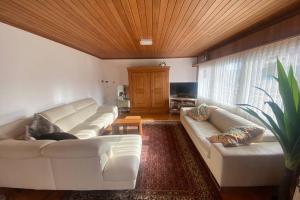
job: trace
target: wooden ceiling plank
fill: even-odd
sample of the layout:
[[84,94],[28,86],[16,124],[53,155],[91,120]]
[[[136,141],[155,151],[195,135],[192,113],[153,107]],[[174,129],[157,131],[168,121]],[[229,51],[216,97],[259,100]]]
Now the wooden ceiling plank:
[[[129,40],[131,40],[135,47],[137,51],[135,53],[139,52],[140,51],[140,47],[138,44],[138,40],[137,38],[138,36],[135,30],[135,24],[132,22],[130,22],[130,17],[128,19],[128,15],[127,15],[123,6],[120,0],[114,0],[113,2],[116,9],[119,15],[122,22],[125,25],[128,35],[131,37],[126,39]],[[122,35],[119,35],[119,37],[122,37]],[[128,13],[129,15],[130,16],[130,13]]]
[[127,17],[131,27],[134,34],[135,39],[137,42],[140,38],[141,33],[141,29],[138,28],[138,24],[140,24],[136,22],[131,8],[129,3],[128,0],[122,0],[121,3],[126,15],[126,17]]
[[100,0],[95,0],[95,2],[100,9],[108,23],[109,23],[111,27],[114,31],[116,35],[115,39],[121,39],[123,42],[125,39],[125,46],[126,46],[124,50],[129,49],[128,51],[129,55],[131,53],[136,54],[136,52],[134,51],[132,51],[132,43],[130,43],[129,38],[130,37],[129,35],[125,33],[126,34],[121,33],[120,30],[121,29],[117,21],[114,17],[111,17],[114,15],[111,11],[110,9],[103,0],[99,1]]
[[140,39],[148,39],[147,26],[146,12],[145,8],[146,10],[145,4],[145,0],[136,0],[138,9],[139,17],[139,18],[141,22],[142,31],[143,35],[141,35],[142,38]]
[[[153,8],[153,0],[145,0],[145,13],[147,28],[147,38],[149,39],[153,39]],[[153,55],[154,51],[152,47],[154,46],[147,46],[146,49],[148,55]]]
[[227,16],[226,13],[230,15],[232,13],[229,11],[233,11],[237,8],[239,8],[240,11],[240,5],[243,9],[243,3],[245,3],[245,1],[239,1],[239,3],[235,3],[235,6],[232,6],[233,1],[229,1],[224,8],[219,9],[219,13],[215,15],[209,19],[205,21],[202,22],[204,23],[198,23],[195,27],[195,31],[192,31],[192,34],[186,36],[183,40],[180,46],[178,44],[179,48],[186,48],[190,43],[194,43],[196,38],[196,40],[200,40],[199,38],[203,36],[206,37],[206,35],[208,31],[214,24],[213,20],[214,21],[221,21]]
[[193,16],[192,18],[193,13],[198,12],[200,12],[201,7],[206,4],[206,0],[197,0],[199,1],[192,0],[192,1],[186,13],[183,17],[183,18],[180,23],[178,27],[175,31],[169,43],[167,44],[166,45],[165,49],[172,49],[172,47],[171,47],[174,41],[176,41],[176,40],[184,29],[185,29],[189,20],[192,20]]
[[184,37],[185,37],[186,32],[189,32],[192,27],[192,24],[196,23],[194,22],[200,20],[202,16],[206,13],[207,9],[212,6],[215,2],[217,0],[211,1],[213,0],[201,0],[192,14],[188,19],[185,24],[183,28],[182,28],[177,36],[178,37],[175,37],[171,45],[170,44],[170,49],[176,49],[177,47],[178,42]]
[[131,45],[132,51],[137,52],[138,52],[137,45],[133,40],[133,37],[132,39],[129,32],[128,34],[128,31],[119,14],[116,8],[115,7],[114,3],[110,0],[104,0],[103,6],[104,5],[106,5],[109,10],[112,14],[111,18],[113,18],[118,25],[121,31],[120,33],[120,37],[125,36],[127,37]]
[[[237,13],[233,13],[235,14],[229,13],[231,14],[226,17],[227,18],[223,18],[223,21],[218,21],[218,26],[215,26],[209,27],[207,32],[203,35],[199,36],[199,38],[197,38],[197,41],[200,41],[204,39],[202,38],[206,38],[210,35],[214,34],[214,33],[218,28],[218,31],[224,31],[225,29],[229,29],[232,27],[229,27],[226,23],[228,20],[229,19],[233,17],[239,18],[239,16],[241,16],[249,10],[249,7],[253,7],[257,6],[257,4],[261,1],[259,0],[257,2],[253,1],[252,0],[251,5],[243,5],[241,10],[239,7]],[[210,32],[211,28],[214,31]],[[196,41],[193,42],[196,43]],[[195,37],[197,37],[196,35]]]
[[[159,14],[160,6],[160,0],[153,0],[153,16],[152,14],[153,18],[152,35],[153,44],[155,47],[157,39],[158,38],[157,35],[158,30],[159,18],[160,12]],[[158,55],[155,54],[155,49],[153,46],[152,51],[152,55],[150,56],[154,57]]]
[[[226,18],[218,28],[217,26],[218,31],[223,31],[228,29],[232,29],[230,28],[232,27],[227,24],[226,23],[227,20],[231,18],[239,18],[240,15],[243,16],[243,14],[248,12],[252,7],[257,8],[255,7],[259,6],[259,2],[261,2],[262,1],[255,2],[253,1],[254,4],[248,5],[247,4],[242,7],[242,9],[238,9],[237,13],[231,13],[231,15],[229,15],[227,19]],[[193,45],[196,46],[200,44],[201,46],[205,45],[206,42],[207,44],[207,38],[209,37],[208,32],[207,30],[205,33],[198,37],[196,41],[195,38],[190,38],[190,40],[193,40]],[[204,37],[205,38],[205,42],[201,42],[199,41],[203,41]],[[213,30],[214,33],[217,30]]]
[[158,40],[154,41],[155,45],[153,48],[155,49],[155,55],[159,55],[159,48],[157,47],[159,43],[161,36],[164,23],[166,12],[168,5],[168,0],[161,0],[160,3],[159,10],[158,27],[157,35],[154,37],[157,38],[157,39]]
[[[137,36],[137,40],[139,41],[141,39],[146,37],[145,32],[142,25],[143,22],[141,18],[140,17],[139,9],[138,5],[137,0],[128,0],[128,2],[130,9],[131,12],[134,20],[134,24],[136,25],[138,35]],[[140,56],[146,56],[147,54],[145,47],[139,46],[140,52],[138,53],[142,55]],[[135,56],[138,57],[138,56],[139,55]],[[124,2],[123,0],[122,2]]]
[[117,30],[118,27],[115,24],[111,23],[105,14],[102,9],[103,8],[98,5],[98,0],[91,0],[87,2],[86,3],[87,8],[91,11],[91,14],[97,22],[97,23],[101,24],[102,27],[105,27],[110,36],[110,38],[113,42],[118,44],[119,46],[117,50],[121,52],[126,54],[132,51],[131,50],[129,47],[128,40],[127,40],[122,37],[118,37],[120,36]]
[[187,38],[190,38],[194,35],[192,34],[198,31],[198,29],[204,29],[204,27],[203,27],[206,21],[209,20],[210,16],[216,17],[217,18],[220,11],[225,10],[226,10],[226,7],[230,1],[226,0],[217,0],[212,4],[208,4],[206,8],[208,9],[203,9],[203,14],[199,15],[202,16],[196,20],[194,20],[192,24],[189,27],[184,34],[184,37],[180,37],[182,38],[177,42],[179,43],[174,43],[178,49],[182,49],[182,46],[188,41]]
[[[41,27],[42,24],[40,23],[44,23],[48,25],[48,26],[49,27],[44,29],[49,30],[50,27],[52,27],[51,29],[53,33],[57,34],[57,30],[60,30],[62,34],[63,33],[66,33],[66,31],[64,31],[63,26],[58,23],[53,23],[54,20],[48,20],[51,18],[41,17],[43,16],[38,16],[39,22],[38,20],[39,24],[37,27]],[[15,9],[17,10],[18,14],[27,13],[27,17],[31,17],[32,15],[32,13],[34,13],[37,11],[41,10],[41,7],[33,7],[37,9],[36,10],[30,9],[28,11],[28,7],[24,6],[26,5],[26,2],[24,2],[20,5],[16,4],[12,0],[10,5],[14,6],[18,6]],[[68,33],[64,35],[67,35],[70,39],[70,37],[74,37],[74,34],[71,34],[71,32]],[[37,21],[36,18],[38,17],[34,17],[33,16],[32,21]],[[82,37],[80,35],[76,37],[78,38],[78,39]],[[20,11],[20,7],[21,8],[23,9],[21,13]],[[17,3],[19,3],[18,1]],[[7,5],[9,5],[8,3]],[[29,22],[28,24],[30,24]],[[32,5],[31,6],[32,8]]]
[[173,29],[176,22],[176,21],[180,21],[180,19],[179,17],[182,10],[183,5],[185,0],[177,0],[172,14],[169,23],[168,22],[167,26],[164,37],[163,36],[162,41],[159,48],[160,48],[163,53],[164,49],[165,43],[170,34]]
[[[85,12],[86,19],[85,21],[91,22],[89,23],[93,25],[90,27],[90,31],[96,33],[94,34],[99,35],[101,34],[109,40],[110,40],[110,43],[116,41],[114,45],[115,50],[120,50],[124,52],[124,51],[129,54],[133,52],[130,52],[130,50],[133,50],[127,46],[124,47],[127,47],[127,52],[125,51],[126,49],[123,49],[119,39],[117,40],[111,36],[114,34],[107,32],[108,29],[107,29],[100,24],[98,23],[96,19],[92,17],[91,13],[90,13],[91,11],[87,9],[85,9],[86,4],[87,6],[87,1],[80,1],[76,0],[73,2],[76,2],[76,7],[78,7],[84,12]],[[120,34],[119,32],[119,36],[120,38]],[[101,29],[98,28],[102,27],[101,28]],[[128,43],[129,45],[131,44],[129,43]],[[129,36],[128,38],[130,38]],[[94,28],[96,29],[93,29]]]
[[[268,20],[277,13],[283,14],[293,9],[293,5],[300,5],[300,0],[87,0],[53,0],[49,1],[39,0],[1,0],[0,5],[0,21],[12,25],[91,54],[101,58],[129,58],[172,57],[193,56],[212,46],[245,30],[264,20]],[[140,46],[138,41],[142,38],[153,38],[153,46]]]
[[[226,23],[224,23],[224,26],[228,27],[223,33],[227,32],[227,30],[231,32],[231,34],[234,34],[234,31],[233,26],[235,26],[241,22],[239,21],[244,21],[244,23],[248,24],[252,24],[253,22],[247,20],[247,18],[243,18],[235,17],[231,20],[229,20],[227,21],[231,23],[230,24]],[[267,11],[271,11],[275,9],[278,5],[279,4],[271,4],[274,6],[266,5],[256,4],[256,10],[259,9],[265,10],[264,11],[263,16],[266,16]],[[255,10],[251,9],[248,9],[246,13],[243,14],[249,15],[251,16],[256,14]],[[213,32],[216,32],[220,31],[220,28],[219,27],[218,29]],[[195,41],[194,46],[197,46],[197,42],[196,43]],[[207,38],[212,38],[208,36],[207,36]],[[215,42],[217,42],[216,39]],[[212,35],[214,35],[213,33]],[[192,50],[192,47],[191,48]]]
[[[224,32],[224,35],[228,36],[228,37],[232,35],[232,32],[230,31],[236,31],[240,29],[238,28],[233,28],[232,30],[228,30]],[[277,6],[279,5],[273,5],[270,9],[269,11],[273,11],[275,8],[275,10],[279,8]],[[218,37],[214,37],[213,39],[220,42],[222,40],[224,40],[222,38],[218,39]],[[257,16],[257,19],[261,19],[261,17],[265,17],[265,14],[259,14],[261,15]],[[243,27],[244,26],[246,27],[248,23],[249,22],[244,22],[244,25],[240,25]],[[264,9],[267,11],[269,10]],[[210,39],[212,38],[211,36]],[[207,48],[209,47],[204,47]],[[195,53],[195,50],[194,51]]]
[[[134,21],[135,26],[136,26],[139,38],[137,39],[141,39],[142,36],[143,38],[143,31],[141,23],[141,20],[139,14],[138,6],[136,0],[128,0],[129,8],[132,14]],[[124,2],[123,0],[122,2]]]
[[[50,29],[53,33],[56,29],[54,29],[50,26],[46,24],[41,24],[36,21],[36,17],[32,16],[32,12],[26,11],[24,11],[20,12],[20,7],[17,8],[17,13],[22,14],[17,16],[20,16],[17,21],[15,13],[10,12],[13,10],[10,6],[9,12],[10,14],[3,16],[1,14],[5,13],[4,11],[4,7],[2,6],[0,10],[0,16],[2,22],[18,27],[24,30],[41,36],[58,42],[71,47],[92,55],[93,55],[97,57],[100,55],[95,54],[91,49],[88,43],[85,43],[81,45],[83,46],[78,45],[78,46],[73,44],[79,40],[73,37],[69,37],[69,34],[62,32],[63,33],[58,33],[58,32],[52,35],[49,35],[49,31]],[[40,29],[39,30],[34,27],[40,27]],[[69,38],[66,42],[65,38]],[[102,52],[101,56],[105,55]],[[10,4],[6,4],[7,6]],[[1,1],[0,4],[1,6]]]
[[147,27],[147,38],[151,38],[150,39],[154,36],[152,34],[153,18],[153,1],[151,0],[146,0],[145,3],[145,8],[146,12],[144,13],[146,13],[145,17],[146,15]]
[[170,0],[172,1],[168,1],[167,9],[166,11],[164,23],[162,29],[161,35],[159,40],[156,46],[158,51],[160,55],[164,56],[161,47],[163,42],[169,26],[170,26],[170,22],[174,12],[175,8],[176,5],[178,1],[176,0]]
[[[59,16],[61,20],[56,20],[62,22],[65,27],[70,27],[69,30],[72,30],[71,35],[75,34],[79,34],[83,36],[80,38],[86,38],[85,42],[92,41],[97,41],[96,44],[97,48],[103,49],[104,48],[108,51],[112,51],[116,49],[118,47],[117,44],[111,44],[110,42],[108,47],[107,44],[108,35],[107,33],[102,31],[103,29],[102,27],[97,26],[96,30],[97,29],[101,28],[98,32],[96,32],[90,28],[93,24],[92,22],[86,23],[85,22],[87,21],[82,21],[81,15],[79,14],[78,16],[78,13],[74,15],[74,12],[70,12],[70,11],[69,7],[65,5],[61,5],[59,1],[54,1],[50,4],[45,4],[46,7],[48,5],[47,10],[51,11],[51,13],[47,16],[51,16],[51,14],[55,13],[55,17]],[[70,18],[73,19],[75,18],[77,20],[69,21]],[[88,42],[94,44],[94,47],[95,46],[94,42]],[[75,29],[74,28],[74,27],[80,27]],[[82,27],[86,27],[83,30]],[[81,30],[79,31],[74,31],[76,30]],[[69,23],[64,23],[67,22]],[[100,32],[101,34],[98,33]],[[88,36],[89,38],[86,37]]]
[[167,38],[165,38],[163,47],[161,47],[165,50],[169,48],[168,47],[173,38],[175,33],[179,28],[181,26],[184,19],[187,14],[189,9],[190,9],[193,4],[193,2],[196,2],[197,4],[197,1],[189,0],[184,0],[182,7],[178,16],[177,19],[173,19],[175,20],[175,23],[172,28],[170,32],[170,33]]

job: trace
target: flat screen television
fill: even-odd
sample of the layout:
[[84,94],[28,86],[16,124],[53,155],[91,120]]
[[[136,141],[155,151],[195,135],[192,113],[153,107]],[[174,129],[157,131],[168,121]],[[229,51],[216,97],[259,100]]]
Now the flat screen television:
[[174,83],[170,83],[170,96],[174,98],[174,97],[181,98],[197,98],[198,84],[197,82],[172,82]]

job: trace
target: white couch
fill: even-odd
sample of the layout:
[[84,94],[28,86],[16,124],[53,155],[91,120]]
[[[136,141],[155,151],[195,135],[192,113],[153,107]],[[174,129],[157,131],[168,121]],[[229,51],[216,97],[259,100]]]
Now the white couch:
[[[131,189],[135,188],[135,184],[139,167],[142,142],[140,135],[121,135],[99,136],[96,133],[108,124],[112,122],[116,114],[112,107],[103,107],[97,108],[90,98],[70,104],[64,105],[41,113],[68,133],[70,131],[75,135],[83,139],[75,140],[64,140],[60,141],[46,140],[31,140],[27,141],[13,139],[24,133],[24,125],[28,123],[28,120],[20,120],[1,126],[0,127],[0,187],[37,189],[60,190],[112,190]],[[92,103],[87,106],[86,102]]]
[[213,110],[208,121],[196,121],[187,116],[187,110],[192,108],[181,108],[180,119],[184,127],[201,155],[206,163],[216,181],[221,188],[228,187],[238,187],[259,186],[278,185],[284,170],[284,163],[283,152],[279,144],[273,134],[268,131],[267,130],[261,142],[252,144],[247,146],[231,147],[224,147],[222,144],[218,143],[211,144],[207,139],[207,137],[224,132],[233,127],[253,125],[257,126],[257,125],[247,120],[220,108]]
[[65,132],[73,134],[81,139],[86,139],[94,137],[98,135],[103,129],[112,124],[114,120],[118,117],[118,110],[116,106],[98,106],[95,100],[91,98],[87,98],[69,104],[65,104],[39,113],[51,122],[56,125]]

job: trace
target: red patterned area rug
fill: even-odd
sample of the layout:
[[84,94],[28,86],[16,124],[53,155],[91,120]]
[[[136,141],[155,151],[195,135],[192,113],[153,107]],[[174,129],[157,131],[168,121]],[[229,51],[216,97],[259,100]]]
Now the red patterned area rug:
[[143,143],[141,160],[138,177],[136,185],[136,189],[123,191],[74,191],[69,194],[67,200],[98,200],[102,199],[109,200],[124,199],[167,200],[176,199],[184,200],[193,199],[202,200],[220,199],[219,193],[209,176],[201,157],[182,125],[177,123],[147,123],[143,125]]

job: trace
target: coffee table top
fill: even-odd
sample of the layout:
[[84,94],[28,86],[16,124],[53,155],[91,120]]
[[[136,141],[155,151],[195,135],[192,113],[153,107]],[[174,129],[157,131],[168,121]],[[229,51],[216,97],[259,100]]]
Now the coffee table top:
[[142,120],[140,116],[127,116],[127,117],[119,119],[116,119],[113,123],[112,125],[115,126],[131,125],[135,126],[136,125],[140,125]]

